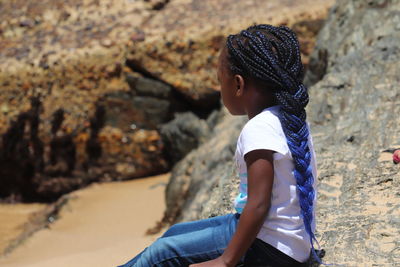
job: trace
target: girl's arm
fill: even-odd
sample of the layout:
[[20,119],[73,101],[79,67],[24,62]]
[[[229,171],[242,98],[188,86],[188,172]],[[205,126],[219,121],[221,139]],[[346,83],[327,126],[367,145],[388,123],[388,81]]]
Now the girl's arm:
[[239,220],[238,226],[236,231],[223,254],[217,259],[198,264],[190,265],[192,267],[210,267],[215,266],[228,267],[235,266],[250,247],[259,232],[267,214],[270,206],[274,174],[273,163],[273,152],[269,150],[254,150],[247,153],[244,157],[247,166],[248,178],[248,193],[247,202]]

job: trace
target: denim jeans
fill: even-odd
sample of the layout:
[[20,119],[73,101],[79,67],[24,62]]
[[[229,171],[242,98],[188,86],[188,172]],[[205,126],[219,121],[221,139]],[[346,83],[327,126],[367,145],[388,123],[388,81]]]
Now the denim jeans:
[[[191,222],[178,223],[172,226],[159,238],[152,244],[135,257],[125,264],[118,267],[170,267],[187,266],[194,263],[198,263],[217,258],[224,252],[236,229],[240,215],[238,214],[230,214]],[[270,261],[272,256],[274,262],[278,256],[278,261],[278,266],[294,266],[292,261],[297,262],[276,249],[271,247],[268,251],[264,251],[267,244],[257,239],[242,259],[240,263],[247,262],[261,263]],[[279,260],[280,256],[283,260]],[[275,266],[273,264],[268,266]]]

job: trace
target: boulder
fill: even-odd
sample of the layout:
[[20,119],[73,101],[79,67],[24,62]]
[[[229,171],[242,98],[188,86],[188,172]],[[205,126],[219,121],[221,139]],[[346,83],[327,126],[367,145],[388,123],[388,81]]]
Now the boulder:
[[137,77],[133,75],[129,74],[125,77],[131,89],[134,93],[135,95],[144,96],[149,96],[158,98],[167,99],[172,96],[171,95],[171,87],[159,81],[151,79],[144,77]]
[[158,125],[167,122],[172,115],[170,111],[170,103],[169,100],[152,97],[144,96],[137,96],[133,95],[129,92],[125,92],[116,92],[110,93],[102,97],[101,103],[104,105],[107,111],[106,120],[106,124],[120,129],[124,131],[129,131],[137,129],[156,129]]
[[197,147],[200,143],[204,142],[208,135],[209,131],[209,127],[205,120],[199,119],[196,115],[191,112],[186,112],[184,113],[176,113],[174,119],[167,123],[161,126],[160,130],[160,134],[162,138],[165,148],[164,150],[167,156],[166,157],[170,161],[172,165],[177,162],[181,159],[193,149]]

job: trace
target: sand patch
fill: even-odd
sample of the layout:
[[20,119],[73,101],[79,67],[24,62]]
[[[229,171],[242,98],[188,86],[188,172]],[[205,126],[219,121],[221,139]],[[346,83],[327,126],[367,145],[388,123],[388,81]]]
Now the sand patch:
[[0,204],[0,254],[7,249],[12,242],[22,235],[26,227],[26,223],[29,222],[32,217],[36,213],[43,211],[45,208],[46,204],[40,204],[36,203],[30,204]]
[[389,161],[393,161],[393,153],[387,152],[382,152],[379,157],[378,160],[378,162]]
[[102,184],[94,184],[84,189],[71,193],[71,199],[64,205],[59,214],[59,219],[46,228],[37,232],[7,256],[0,259],[0,266],[59,266],[115,266],[126,262],[157,238],[157,236],[148,236],[144,234],[148,228],[154,226],[156,221],[161,219],[164,208],[164,189],[169,178],[169,174],[131,181]]

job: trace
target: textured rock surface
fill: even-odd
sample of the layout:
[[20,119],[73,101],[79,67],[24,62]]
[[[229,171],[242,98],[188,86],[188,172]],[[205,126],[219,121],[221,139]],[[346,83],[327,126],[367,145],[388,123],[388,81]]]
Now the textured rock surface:
[[[311,71],[306,78],[308,83],[317,83],[310,88],[310,103],[308,109],[308,116],[311,123],[318,163],[319,197],[318,210],[318,229],[317,236],[326,252],[325,261],[329,263],[346,264],[346,266],[400,266],[400,172],[399,165],[393,164],[391,154],[382,151],[400,147],[400,89],[399,85],[400,61],[400,3],[396,1],[342,1],[337,2],[330,12],[329,18],[318,38],[318,44],[312,58]],[[231,158],[235,141],[243,119],[225,116],[216,129],[215,136],[223,145],[214,159],[214,155],[207,153],[210,145],[206,143],[188,156],[175,167],[169,190],[169,211],[175,205],[183,207],[177,220],[196,219],[220,214],[231,211],[232,191],[238,183],[233,172]],[[216,162],[215,166],[201,166],[202,162]],[[177,183],[181,191],[172,190],[172,183]],[[225,139],[220,137],[224,133],[231,138]],[[180,198],[173,203],[174,194]],[[227,154],[225,158],[219,158],[222,153]],[[213,177],[219,181],[210,182]],[[218,142],[211,138],[209,142]],[[182,198],[188,199],[185,203]]]
[[138,71],[145,71],[150,75],[158,78],[172,85],[188,100],[192,103],[203,108],[213,107],[218,101],[218,86],[215,76],[215,70],[219,48],[224,37],[230,33],[234,33],[255,23],[286,24],[292,26],[297,23],[295,28],[300,36],[300,41],[304,43],[302,53],[308,55],[314,43],[313,39],[321,24],[321,18],[325,18],[328,7],[332,5],[333,1],[319,0],[254,1],[248,0],[235,1],[225,0],[206,0],[202,1],[188,0],[174,0],[169,3],[149,20],[144,23],[132,44],[128,57],[128,65]]
[[338,1],[331,11],[329,20],[319,35],[317,48],[312,58],[316,62],[319,55],[326,55],[326,74],[321,81],[310,88],[311,100],[309,107],[309,118],[312,124],[319,166],[319,189],[318,219],[320,243],[327,251],[326,261],[358,266],[400,266],[400,245],[399,241],[400,229],[400,167],[393,164],[391,157],[382,152],[387,149],[400,147],[400,64],[400,1]]
[[[1,186],[0,197],[10,197],[15,200],[36,198],[37,194],[49,200],[94,181],[131,178],[166,171],[168,166],[161,153],[163,147],[154,125],[169,120],[169,102],[162,99],[134,97],[133,90],[126,81],[125,76],[133,74],[131,70],[124,66],[125,56],[125,46],[137,26],[154,13],[150,4],[142,1],[89,1],[85,0],[57,1],[15,1],[0,2],[0,132],[2,136],[0,143]],[[97,107],[105,108],[105,120],[100,122],[96,114]],[[156,106],[155,114],[142,111]],[[31,105],[33,96],[40,104],[36,107]],[[54,124],[56,114],[62,114],[61,118]],[[157,121],[150,120],[157,115]]]
[[[182,160],[175,165],[172,171],[170,180],[166,190],[166,211],[164,221],[171,222],[177,220],[192,220],[198,218],[203,208],[202,205],[210,199],[210,194],[214,187],[218,185],[221,189],[229,189],[225,192],[234,192],[234,190],[224,187],[233,175],[233,157],[236,146],[236,140],[240,130],[245,122],[245,118],[239,119],[228,114],[226,109],[222,109],[219,122],[210,134],[209,139],[197,149],[193,150]],[[218,200],[216,206],[230,209],[230,202],[220,204]],[[212,198],[222,197],[217,195]]]
[[175,119],[166,124],[162,125],[160,131],[160,135],[161,135],[167,156],[166,158],[170,160],[171,163],[175,163],[181,159],[193,149],[195,148],[207,138],[209,133],[209,127],[205,120],[199,119],[197,116],[190,112],[183,113],[179,113],[175,114]]
[[44,113],[43,119],[48,120],[55,110],[68,104],[70,112],[64,121],[72,128],[84,124],[84,120],[88,117],[93,105],[98,98],[105,93],[113,91],[125,91],[129,89],[121,74],[123,72],[124,46],[129,39],[134,27],[138,25],[152,13],[139,1],[90,1],[84,0],[58,1],[17,1],[2,1],[0,10],[0,59],[0,83],[2,90],[1,99],[0,126],[2,131],[21,110],[29,108],[29,97],[40,94],[43,96]]
[[[87,0],[49,1],[13,1],[0,2],[0,84],[2,92],[0,96],[0,134],[23,129],[20,136],[13,141],[11,147],[7,148],[5,142],[1,143],[0,150],[10,149],[10,154],[1,156],[0,161],[11,169],[2,172],[10,188],[0,192],[0,197],[13,196],[18,199],[18,187],[34,188],[42,194],[58,195],[97,180],[119,180],[166,171],[168,165],[162,153],[164,147],[157,132],[158,126],[172,119],[174,113],[190,110],[203,119],[220,104],[215,75],[216,58],[222,38],[229,32],[235,32],[254,22],[260,22],[292,25],[299,34],[303,46],[302,53],[307,57],[314,45],[315,34],[321,26],[328,7],[333,1],[294,0],[265,2],[220,0],[195,1],[179,0],[91,1]],[[92,123],[98,107],[104,109],[104,120],[99,128],[98,122]],[[35,109],[30,104],[32,97],[38,97],[40,104],[33,117],[27,113]],[[21,119],[17,124],[18,118],[29,116],[34,129],[34,138],[29,138],[29,120]],[[54,118],[61,111],[64,117],[58,125],[53,124]],[[21,160],[21,150],[27,160]],[[20,173],[23,168],[29,171]]]

